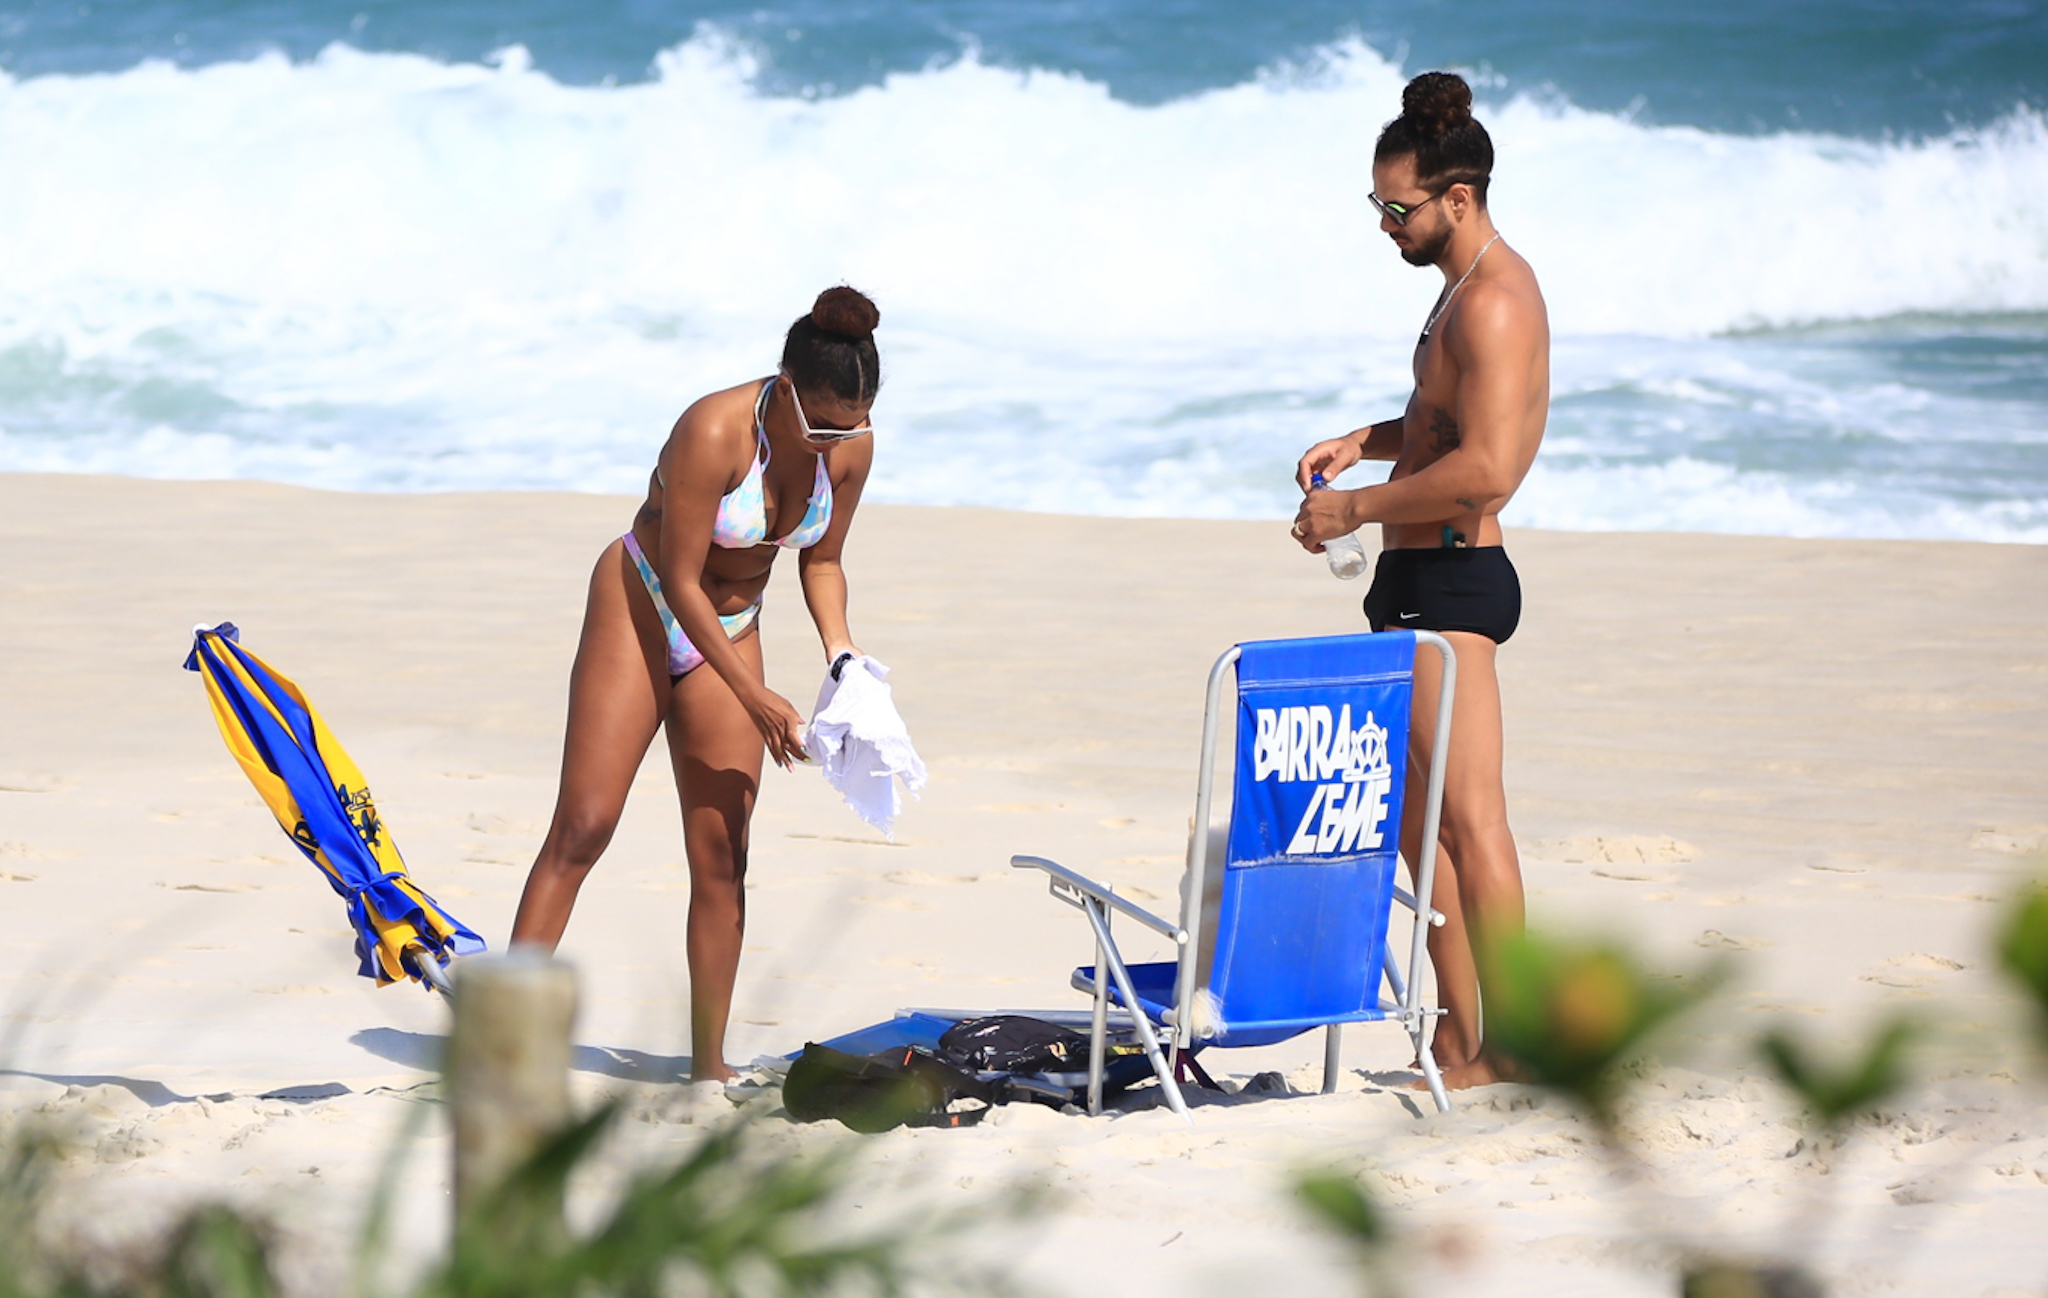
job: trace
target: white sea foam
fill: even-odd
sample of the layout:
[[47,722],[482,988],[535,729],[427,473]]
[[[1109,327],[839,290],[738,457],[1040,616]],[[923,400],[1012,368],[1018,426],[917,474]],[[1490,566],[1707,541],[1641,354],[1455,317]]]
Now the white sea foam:
[[[1076,76],[995,69],[970,56],[834,99],[759,94],[752,55],[709,30],[659,58],[651,81],[613,88],[558,85],[511,48],[486,67],[333,47],[306,64],[275,56],[188,71],[151,63],[118,74],[0,81],[0,467],[271,477],[349,487],[637,486],[679,405],[700,392],[768,369],[780,330],[823,285],[848,280],[881,301],[892,381],[882,415],[894,432],[877,496],[1117,513],[1267,514],[1286,509],[1286,468],[1303,441],[1384,413],[1405,387],[1403,348],[1440,282],[1393,257],[1365,207],[1372,138],[1398,98],[1403,71],[1356,42],[1245,84],[1142,108]],[[1650,126],[1529,95],[1480,105],[1499,147],[1495,217],[1543,273],[1559,338],[1581,342],[1581,390],[1624,389],[1640,356],[1729,329],[1929,312],[2048,311],[2048,123],[2024,107],[1991,129],[1889,144],[1787,134],[1752,138]],[[1530,483],[1531,521],[1632,526],[1642,521],[1555,473]],[[1753,394],[1684,370],[1656,375],[1635,397],[1693,411]],[[1960,524],[1931,496],[1908,528],[2019,537],[2041,527],[1995,502]],[[1818,472],[1786,475],[1784,513],[1758,508],[1754,530],[1800,530],[1801,510],[1836,508]],[[1745,510],[1765,478],[1688,479],[1676,451],[1661,458],[1665,479]],[[1848,527],[1896,531],[1894,514]]]

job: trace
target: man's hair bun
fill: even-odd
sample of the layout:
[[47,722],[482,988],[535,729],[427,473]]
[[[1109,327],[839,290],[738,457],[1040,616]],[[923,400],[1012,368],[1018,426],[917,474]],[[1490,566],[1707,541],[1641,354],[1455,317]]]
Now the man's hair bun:
[[858,290],[844,285],[827,289],[818,296],[810,313],[810,320],[821,331],[854,341],[864,341],[871,338],[880,321],[879,310],[870,298]]
[[1402,104],[1403,116],[1409,119],[1424,137],[1440,136],[1472,122],[1473,97],[1470,87],[1462,77],[1454,73],[1435,71],[1418,75],[1409,82],[1403,91]]
[[1413,156],[1417,183],[1434,195],[1455,183],[1470,184],[1481,207],[1485,205],[1494,156],[1490,136],[1472,114],[1472,89],[1459,74],[1431,70],[1408,81],[1402,95],[1402,114],[1384,127],[1373,149],[1375,163]]

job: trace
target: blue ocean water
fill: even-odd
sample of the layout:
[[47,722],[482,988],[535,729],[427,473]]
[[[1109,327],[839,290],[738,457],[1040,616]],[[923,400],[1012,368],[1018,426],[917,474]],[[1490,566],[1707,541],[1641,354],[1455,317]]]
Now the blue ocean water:
[[412,4],[292,0],[0,3],[0,469],[278,479],[346,489],[637,488],[673,415],[698,392],[770,369],[780,330],[824,284],[856,282],[883,304],[887,382],[875,498],[1097,513],[1265,517],[1291,512],[1291,459],[1308,441],[1394,412],[1406,388],[1407,344],[1441,281],[1393,256],[1364,205],[1372,138],[1413,71],[1449,65],[1470,75],[1499,150],[1494,215],[1543,276],[1557,338],[1550,440],[1508,518],[1523,525],[2048,541],[2048,5],[1977,0],[1643,6],[1620,0],[1401,0],[1393,3],[997,0],[725,5],[619,0]]

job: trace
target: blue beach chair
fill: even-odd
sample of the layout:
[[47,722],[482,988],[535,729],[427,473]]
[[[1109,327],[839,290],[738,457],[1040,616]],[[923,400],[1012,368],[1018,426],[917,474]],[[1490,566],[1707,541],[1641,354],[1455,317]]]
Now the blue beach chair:
[[[1439,653],[1444,672],[1425,807],[1417,893],[1432,896],[1438,824],[1457,664],[1449,642],[1429,632],[1391,631],[1377,634],[1244,643],[1222,654],[1209,675],[1188,877],[1179,924],[1160,918],[1101,884],[1047,859],[1019,854],[1011,865],[1046,871],[1052,895],[1083,911],[1094,933],[1097,963],[1075,970],[1073,984],[1093,997],[1088,1108],[1100,1113],[1104,1051],[1111,1015],[1136,1031],[1171,1108],[1187,1115],[1177,1078],[1181,1056],[1204,1049],[1269,1045],[1321,1026],[1327,1030],[1323,1091],[1336,1088],[1343,1024],[1397,1022],[1412,1040],[1439,1112],[1451,1107],[1427,1043],[1429,1020],[1443,1011],[1420,1003],[1426,928],[1417,922],[1403,963],[1388,936],[1393,905],[1418,911],[1418,902],[1395,882],[1417,642]],[[1225,689],[1234,672],[1237,689],[1231,809],[1218,880],[1209,828]],[[1167,938],[1177,948],[1174,961],[1128,964],[1111,929],[1119,914]],[[1426,906],[1418,912],[1428,924],[1442,924],[1442,914]]]

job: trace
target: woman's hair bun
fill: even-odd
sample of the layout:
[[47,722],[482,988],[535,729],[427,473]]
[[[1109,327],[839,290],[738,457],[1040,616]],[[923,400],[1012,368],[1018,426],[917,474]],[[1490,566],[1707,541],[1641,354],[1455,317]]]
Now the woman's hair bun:
[[786,334],[781,363],[799,390],[807,393],[829,391],[847,402],[871,402],[880,384],[880,361],[873,335],[881,316],[873,301],[856,289],[841,284],[819,294],[811,310],[795,320]]
[[842,284],[826,290],[819,295],[810,313],[810,321],[821,331],[855,341],[864,341],[871,338],[880,320],[879,309],[864,293]]
[[1414,77],[1404,88],[1402,102],[1403,116],[1409,118],[1421,134],[1427,137],[1436,137],[1471,123],[1473,98],[1470,87],[1460,75],[1446,72],[1427,72]]

